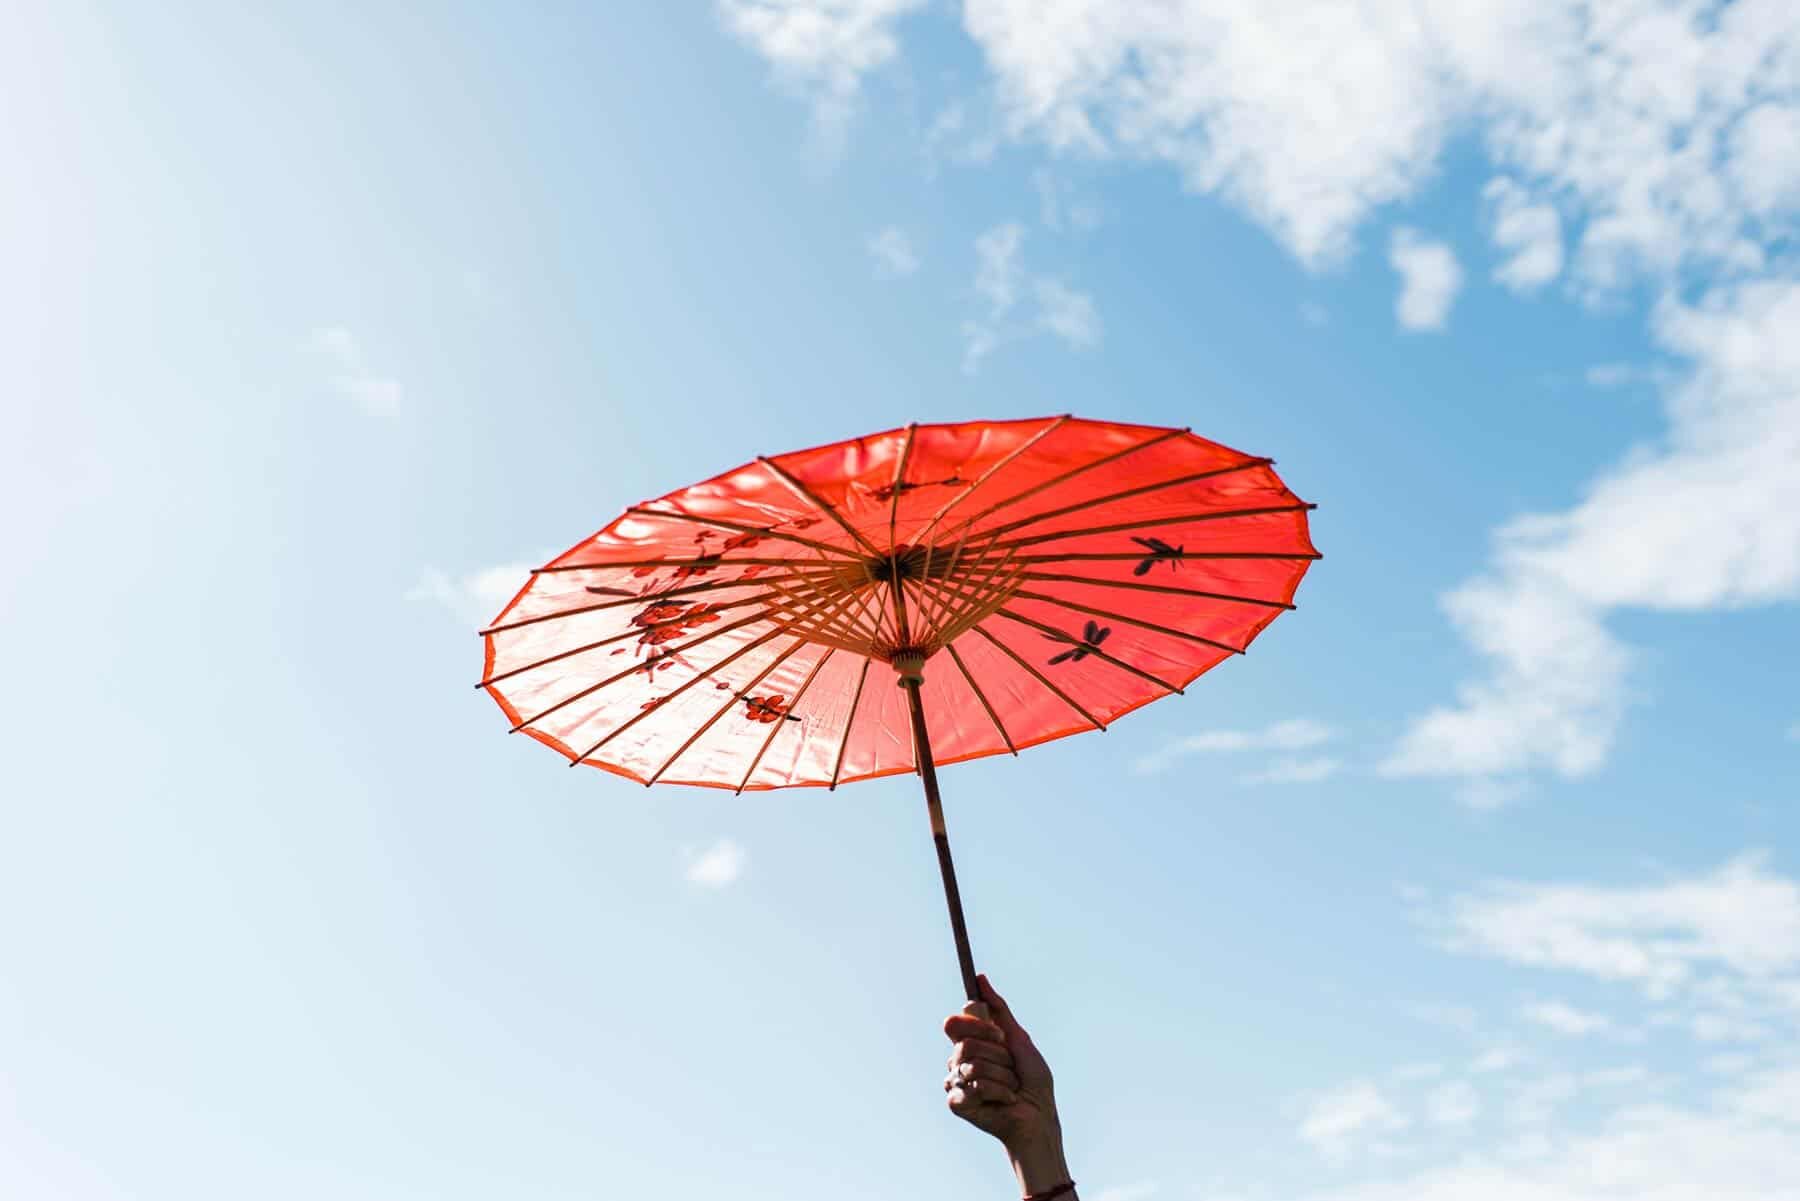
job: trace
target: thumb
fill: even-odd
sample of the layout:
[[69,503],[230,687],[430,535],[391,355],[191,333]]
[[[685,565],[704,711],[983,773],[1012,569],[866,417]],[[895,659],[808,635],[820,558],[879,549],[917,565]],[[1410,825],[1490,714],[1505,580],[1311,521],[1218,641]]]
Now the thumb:
[[1011,1037],[1015,1036],[1029,1037],[1017,1021],[1004,999],[993,986],[985,973],[977,977],[985,1001],[992,1013],[992,1019]]

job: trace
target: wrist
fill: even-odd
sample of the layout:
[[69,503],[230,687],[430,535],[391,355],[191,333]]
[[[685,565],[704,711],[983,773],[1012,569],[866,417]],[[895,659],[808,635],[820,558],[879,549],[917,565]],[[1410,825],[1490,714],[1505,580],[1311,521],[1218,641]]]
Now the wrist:
[[1065,1158],[1060,1127],[1053,1125],[1040,1133],[1007,1145],[1006,1151],[1023,1195],[1028,1196],[1046,1192],[1071,1179]]

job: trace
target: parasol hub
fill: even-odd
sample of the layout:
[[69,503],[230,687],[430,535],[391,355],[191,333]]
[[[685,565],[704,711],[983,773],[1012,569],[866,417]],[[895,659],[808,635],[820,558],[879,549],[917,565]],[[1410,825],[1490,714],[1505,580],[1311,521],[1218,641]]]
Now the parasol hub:
[[889,664],[894,667],[899,676],[899,682],[902,686],[917,685],[923,681],[923,668],[927,655],[923,649],[915,648],[905,648],[892,651],[888,657]]

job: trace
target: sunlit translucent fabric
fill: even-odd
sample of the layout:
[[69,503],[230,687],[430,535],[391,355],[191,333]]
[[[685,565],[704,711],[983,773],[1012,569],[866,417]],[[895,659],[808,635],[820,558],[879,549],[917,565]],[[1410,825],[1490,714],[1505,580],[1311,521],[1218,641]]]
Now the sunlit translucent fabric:
[[940,764],[1011,751],[1104,725],[1187,684],[1246,645],[1287,608],[1316,554],[1302,503],[1263,460],[1177,430],[1058,417],[1020,421],[916,426],[759,460],[634,508],[537,571],[485,632],[484,686],[516,728],[570,759],[638,780],[745,789],[829,785],[916,769],[907,702],[891,660],[925,655],[921,696],[934,760]]

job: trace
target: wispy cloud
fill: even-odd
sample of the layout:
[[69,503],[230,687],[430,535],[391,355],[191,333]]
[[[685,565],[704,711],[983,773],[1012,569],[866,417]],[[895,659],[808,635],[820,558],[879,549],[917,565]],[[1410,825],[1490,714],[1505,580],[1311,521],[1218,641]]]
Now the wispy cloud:
[[1445,328],[1450,310],[1462,282],[1462,271],[1452,250],[1443,242],[1429,239],[1415,230],[1403,227],[1394,231],[1390,244],[1389,263],[1402,279],[1395,310],[1396,318],[1402,328],[1413,331],[1436,331]]
[[742,874],[747,861],[747,854],[740,845],[728,838],[722,838],[706,849],[690,855],[684,871],[684,878],[691,884],[713,890],[721,889],[735,882]]
[[1336,737],[1337,731],[1322,723],[1308,719],[1292,719],[1277,722],[1260,730],[1210,730],[1182,737],[1134,761],[1133,770],[1141,774],[1151,774],[1165,770],[1182,758],[1202,754],[1237,753],[1252,751],[1302,751],[1321,745]]
[[1078,233],[1092,230],[1100,224],[1101,214],[1096,204],[1075,199],[1070,186],[1048,167],[1038,167],[1031,173],[1032,184],[1039,197],[1039,219],[1044,228],[1053,232],[1073,231]]
[[871,237],[867,244],[877,279],[895,279],[908,277],[916,273],[920,265],[919,258],[908,235],[897,226],[888,226]]
[[398,379],[373,371],[367,364],[362,347],[351,331],[342,327],[323,327],[313,331],[304,342],[308,350],[328,363],[332,370],[330,382],[334,389],[356,403],[365,412],[376,417],[393,417],[401,410],[405,391]]
[[1313,1098],[1298,1129],[1300,1137],[1330,1159],[1346,1158],[1362,1140],[1405,1128],[1409,1121],[1386,1097],[1377,1085],[1368,1081],[1358,1081]]
[[[1450,947],[1525,965],[1572,971],[1603,980],[1635,984],[1655,999],[1698,988],[1697,1001],[1710,1002],[1706,987],[1734,998],[1740,988],[1800,1006],[1800,882],[1771,872],[1763,855],[1744,855],[1706,874],[1645,886],[1500,883],[1454,898],[1443,921]],[[1544,1023],[1547,1013],[1540,1011],[1534,1019]]]
[[405,594],[406,600],[436,603],[458,620],[471,625],[480,625],[492,619],[529,579],[532,565],[521,561],[482,568],[456,576],[436,567],[425,567],[416,585]]
[[1074,348],[1085,349],[1099,344],[1103,326],[1093,298],[1055,277],[1026,270],[1020,253],[1026,231],[1018,221],[1002,223],[983,232],[975,241],[977,267],[972,289],[983,303],[984,313],[963,323],[964,370],[972,373],[1000,344],[1047,332]]
[[1069,287],[1057,279],[1039,278],[1035,283],[1041,326],[1073,347],[1084,348],[1096,345],[1101,338],[1101,323],[1098,311],[1091,297]]
[[1562,512],[1521,517],[1497,532],[1492,567],[1443,599],[1452,622],[1490,664],[1486,677],[1462,685],[1454,704],[1436,707],[1415,719],[1383,766],[1389,774],[1491,781],[1543,767],[1574,778],[1603,764],[1623,718],[1634,653],[1607,626],[1615,609],[1692,611],[1800,598],[1800,390],[1800,281],[1759,283],[1712,292],[1695,306],[1669,301],[1658,310],[1657,332],[1665,347],[1692,360],[1692,373],[1666,399],[1672,430],[1664,441],[1637,449],[1592,484],[1579,504]]
[[1521,1009],[1521,1016],[1530,1022],[1563,1035],[1578,1037],[1611,1032],[1614,1027],[1612,1020],[1603,1014],[1584,1011],[1559,1001],[1530,1002]]
[[924,0],[718,0],[717,9],[723,28],[769,61],[780,81],[808,96],[812,101],[815,132],[826,151],[835,152],[841,145],[864,78],[894,58],[900,47],[894,29],[900,18],[924,6]]
[[1591,387],[1604,390],[1618,389],[1643,384],[1662,386],[1673,381],[1673,374],[1667,367],[1659,364],[1640,364],[1611,362],[1592,365],[1584,373],[1584,380]]
[[[1800,1168],[1800,1064],[1791,1051],[1800,1022],[1800,880],[1773,872],[1762,858],[1750,854],[1713,871],[1676,875],[1646,884],[1492,882],[1451,900],[1440,909],[1450,949],[1529,969],[1534,980],[1555,972],[1579,977],[1602,1007],[1541,1000],[1520,1009],[1526,1027],[1550,1032],[1547,1050],[1536,1054],[1503,1044],[1470,1061],[1467,1072],[1405,1092],[1403,1071],[1388,1072],[1380,1089],[1367,1076],[1304,1099],[1312,1144],[1339,1161],[1360,1149],[1392,1148],[1391,1162],[1419,1164],[1416,1169],[1296,1194],[1301,1201],[1491,1201],[1522,1197],[1604,1201],[1729,1197],[1736,1201],[1787,1201]],[[1591,1062],[1592,1051],[1562,1040],[1605,1035],[1605,1046],[1655,1032],[1691,1034],[1695,1067],[1713,1078],[1683,1098],[1669,1088],[1678,1077],[1646,1062]],[[1712,1036],[1760,1040],[1759,1055],[1708,1051]],[[1715,1015],[1742,1023],[1755,1012],[1767,1028],[1726,1032],[1694,1019]],[[1659,1017],[1641,1032],[1637,1018],[1648,1003]],[[1492,1137],[1483,1124],[1490,1109],[1499,1125]],[[1479,1129],[1480,1142],[1450,1140]]]
[[1495,279],[1514,291],[1529,293],[1554,280],[1562,272],[1564,256],[1560,217],[1553,204],[1532,197],[1529,191],[1510,177],[1498,177],[1488,183],[1483,194],[1488,206],[1492,242],[1507,256],[1494,272]]
[[1431,1124],[1442,1127],[1459,1127],[1469,1125],[1481,1112],[1481,1100],[1475,1088],[1466,1081],[1448,1081],[1433,1089],[1425,1099],[1424,1116]]
[[1244,782],[1254,784],[1317,783],[1335,776],[1342,766],[1338,759],[1330,757],[1281,758],[1268,767],[1248,774],[1243,777]]

